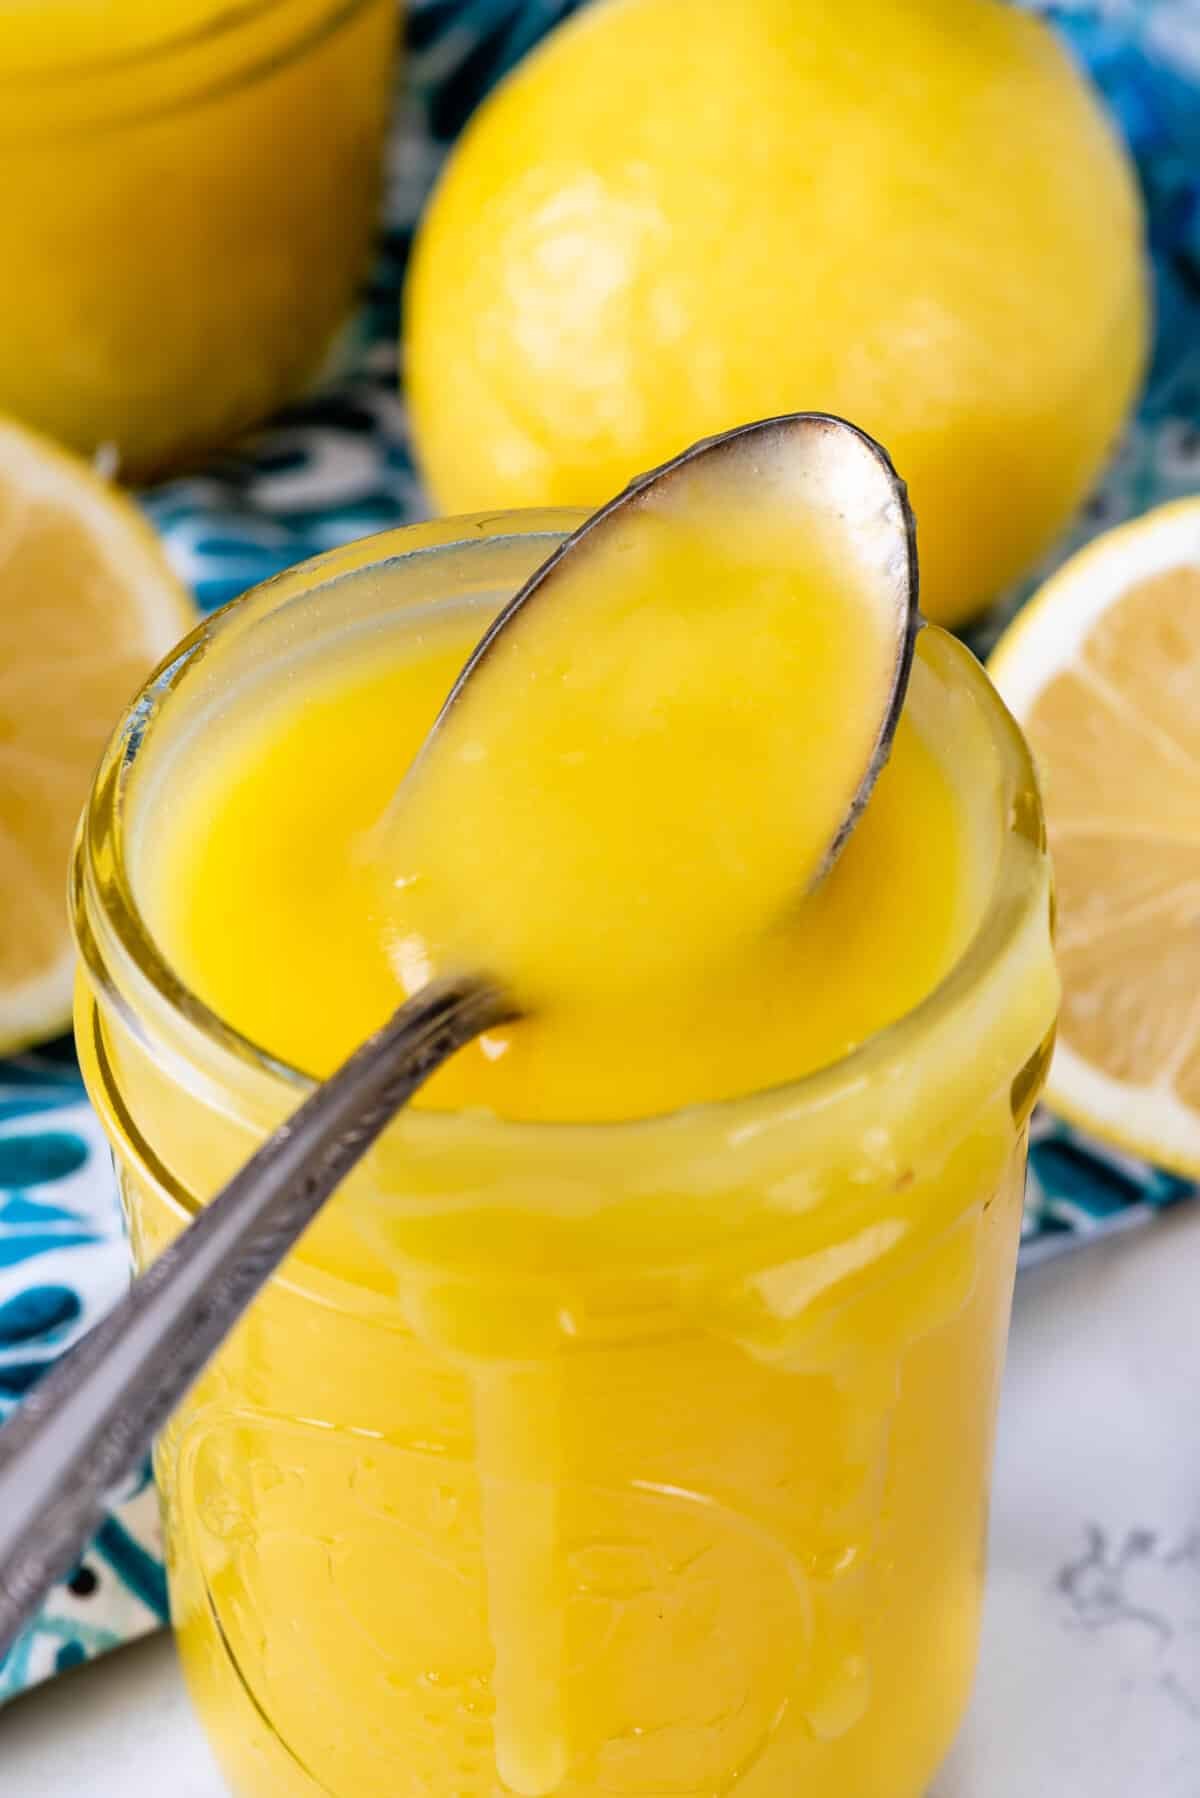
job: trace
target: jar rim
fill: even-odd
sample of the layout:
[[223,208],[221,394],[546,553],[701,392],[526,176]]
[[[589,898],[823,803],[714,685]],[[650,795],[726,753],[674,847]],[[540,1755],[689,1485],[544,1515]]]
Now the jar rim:
[[[251,86],[288,66],[375,5],[391,5],[393,0],[213,0],[213,12],[176,30],[73,59],[56,52],[28,62],[0,60],[1,141],[42,141],[89,134],[96,129],[149,123]],[[69,111],[68,119],[55,117],[56,103]],[[4,27],[0,20],[0,53],[4,43]],[[147,98],[147,83],[155,83],[152,97]]]
[[12,63],[3,67],[3,74],[24,78],[40,75],[68,78],[135,64],[143,66],[161,57],[168,57],[229,34],[287,6],[292,0],[211,0],[211,11],[176,30],[169,21],[165,32],[154,32],[154,23],[149,27],[149,35],[131,41],[115,51],[101,51],[72,61],[59,53],[28,63]]
[[[125,855],[129,784],[157,714],[213,647],[282,606],[362,569],[541,537],[550,547],[582,520],[583,513],[563,509],[460,516],[383,532],[308,560],[249,590],[200,622],[149,678],[113,732],[80,823],[71,872],[71,910],[77,944],[94,989],[144,1042],[148,1040],[132,992],[160,1007],[229,1074],[231,1087],[246,1079],[260,1082],[291,1110],[313,1089],[313,1079],[235,1029],[182,981],[157,943],[138,905]],[[823,1111],[891,1066],[904,1064],[921,1043],[966,1010],[984,984],[1007,993],[1006,971],[1048,968],[1021,1021],[1022,1052],[1013,1061],[1007,1079],[1035,1053],[1053,1027],[1058,988],[1050,951],[1050,878],[1039,786],[1029,747],[984,671],[963,644],[935,626],[924,626],[937,652],[970,687],[1003,775],[1004,819],[1001,846],[975,929],[942,977],[914,1006],[830,1064],[759,1091],[612,1122],[508,1120],[472,1110],[471,1125],[491,1125],[511,1141],[587,1135],[597,1140],[678,1125],[683,1119],[718,1118],[735,1131],[768,1101],[794,1119],[798,1109]],[[422,1128],[454,1127],[465,1113],[421,1111]]]

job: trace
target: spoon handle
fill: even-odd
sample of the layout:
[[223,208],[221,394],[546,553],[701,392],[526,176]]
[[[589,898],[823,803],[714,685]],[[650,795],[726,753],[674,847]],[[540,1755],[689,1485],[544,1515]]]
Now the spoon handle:
[[334,1191],[416,1089],[450,1056],[482,1031],[512,1017],[514,1008],[499,990],[476,979],[434,982],[406,1004],[298,1108],[132,1286],[124,1299],[47,1374],[0,1433],[0,1662],[51,1584],[73,1565],[100,1521],[113,1490],[141,1467],[152,1438],[252,1300]]

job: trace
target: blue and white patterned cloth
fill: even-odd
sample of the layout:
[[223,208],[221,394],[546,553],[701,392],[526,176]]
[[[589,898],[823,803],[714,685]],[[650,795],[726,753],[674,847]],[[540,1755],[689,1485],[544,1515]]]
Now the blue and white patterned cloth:
[[[329,547],[422,515],[422,501],[409,456],[396,364],[397,292],[415,218],[446,146],[490,84],[580,0],[416,0],[409,9],[409,52],[392,147],[386,224],[372,286],[345,346],[338,376],[251,442],[195,474],[145,493],[145,508],[204,607],[215,606],[269,575]],[[1195,0],[1029,0],[1048,15],[1100,84],[1133,147],[1148,201],[1158,314],[1157,352],[1145,402],[1101,490],[1048,566],[1097,529],[1164,499],[1200,489],[1200,7]],[[0,1064],[0,1417],[119,1293],[126,1279],[126,1253],[106,1149],[87,1105],[69,1044]],[[145,1480],[110,1519],[82,1563],[0,1668],[0,1699],[156,1626],[167,1616],[153,1493]],[[1100,1146],[1043,1114],[1035,1122],[1024,1258],[1029,1260],[1103,1232],[1134,1226],[1191,1190],[1187,1183]],[[1022,596],[1018,594],[988,623],[976,646],[983,649]]]

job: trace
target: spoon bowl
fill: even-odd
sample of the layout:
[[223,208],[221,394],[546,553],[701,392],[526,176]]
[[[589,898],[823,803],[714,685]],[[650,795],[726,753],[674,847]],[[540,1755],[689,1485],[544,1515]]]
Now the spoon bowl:
[[842,419],[799,412],[753,424],[704,441],[638,480],[574,531],[504,608],[459,675],[374,844],[394,933],[418,965],[454,972],[486,967],[529,1009],[700,980],[719,954],[771,928],[833,865],[887,760],[905,697],[918,624],[915,531],[904,485],[881,446]]

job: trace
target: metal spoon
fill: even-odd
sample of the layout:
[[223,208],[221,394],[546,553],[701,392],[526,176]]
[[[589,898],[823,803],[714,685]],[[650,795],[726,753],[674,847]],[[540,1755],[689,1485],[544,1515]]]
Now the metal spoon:
[[[521,1007],[491,979],[468,977],[433,982],[406,1004],[295,1112],[134,1284],[114,1310],[54,1366],[0,1433],[0,1660],[53,1582],[73,1564],[98,1526],[111,1493],[141,1466],[152,1439],[268,1278],[283,1261],[333,1192],[421,1084],[448,1058],[482,1032],[515,1018]],[[895,658],[872,752],[825,859],[823,873],[852,829],[887,755],[902,707],[918,623],[914,527],[903,487],[883,449],[845,422],[822,414],[797,414],[756,424],[702,443],[633,484],[576,531],[529,580],[492,626],[454,687],[433,735],[440,731],[499,637],[523,617],[531,598],[553,594],[564,571],[630,506],[647,500],[659,486],[686,480],[689,469],[727,454],[765,453],[789,437],[806,450],[813,479],[834,473],[829,499],[852,503],[854,486],[872,478],[878,490],[867,512],[888,541],[881,562],[895,609]],[[822,444],[831,450],[829,466],[822,471]]]
[[441,980],[411,999],[283,1124],[134,1284],[116,1307],[47,1373],[0,1433],[0,1662],[51,1584],[72,1566],[100,1523],[110,1494],[141,1467],[153,1437],[250,1303],[334,1191],[420,1085],[457,1049],[513,1015],[511,1004],[496,988],[483,982]]

